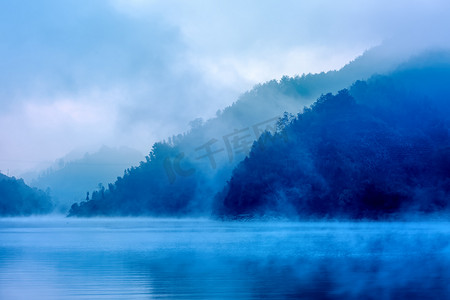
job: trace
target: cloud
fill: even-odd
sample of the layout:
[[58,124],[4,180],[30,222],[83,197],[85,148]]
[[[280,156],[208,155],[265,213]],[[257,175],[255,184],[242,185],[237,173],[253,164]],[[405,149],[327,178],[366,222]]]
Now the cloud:
[[[34,99],[23,103],[8,114],[0,118],[0,139],[8,142],[2,145],[0,162],[7,166],[11,165],[15,168],[11,171],[24,171],[31,166],[40,165],[44,162],[50,163],[63,153],[67,153],[75,149],[93,150],[97,147],[98,140],[114,140],[112,134],[117,113],[115,107],[99,99],[99,95],[92,94],[87,98],[80,99],[74,98],[60,98],[51,103],[38,99]],[[1,170],[6,171],[4,166]]]
[[[76,0],[59,1],[55,0],[30,1],[20,0],[5,0],[0,3],[0,114],[1,132],[0,169],[13,168],[12,157],[32,156],[43,160],[63,156],[68,149],[82,147],[88,144],[131,145],[146,153],[153,142],[185,130],[189,121],[198,117],[211,118],[216,110],[232,103],[240,94],[257,83],[282,76],[337,69],[369,48],[390,39],[408,49],[449,43],[449,5],[444,1],[324,1],[170,1],[110,0],[98,1]],[[83,109],[97,115],[95,126],[91,122],[90,113],[82,114]],[[59,147],[45,137],[64,142],[65,147]],[[79,120],[66,110],[79,112],[82,116]]]
[[[118,14],[103,1],[44,1],[27,3],[27,5],[20,1],[7,1],[2,3],[2,41],[0,49],[4,68],[1,73],[4,90],[9,91],[9,96],[13,96],[25,87],[32,88],[31,93],[39,92],[50,96],[55,91],[75,91],[95,87],[108,88],[112,85],[137,78],[162,76],[166,65],[171,63],[177,48],[181,47],[176,29],[161,26],[156,18],[149,18],[136,22]],[[21,91],[21,95],[28,94]]]

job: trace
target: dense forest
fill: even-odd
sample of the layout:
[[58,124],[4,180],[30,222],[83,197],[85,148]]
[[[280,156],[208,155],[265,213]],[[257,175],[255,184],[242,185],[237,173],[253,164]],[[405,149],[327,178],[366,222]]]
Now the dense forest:
[[[340,70],[317,74],[309,74],[293,77],[283,77],[280,81],[274,80],[258,85],[250,91],[243,94],[237,101],[227,108],[218,111],[216,117],[206,121],[198,119],[191,122],[189,131],[154,144],[150,153],[138,166],[128,168],[115,183],[104,186],[87,197],[80,198],[78,181],[67,180],[63,183],[47,180],[47,176],[39,183],[48,183],[52,191],[70,192],[76,189],[79,200],[86,200],[71,206],[70,215],[84,216],[105,215],[209,215],[212,208],[212,200],[217,191],[221,189],[230,176],[233,169],[248,153],[253,142],[264,130],[275,132],[277,119],[286,111],[297,113],[304,105],[309,105],[323,93],[338,90],[349,85],[357,79],[369,77],[373,72],[385,72],[392,69],[399,63],[397,59],[386,59],[382,48],[374,48]],[[60,171],[52,175],[58,180]]]
[[[358,81],[348,74],[363,75],[355,71],[364,57],[338,71],[292,78],[284,77],[279,81],[272,81],[256,87],[211,120],[195,122],[189,132],[154,145],[151,152],[139,166],[130,168],[116,182],[87,195],[86,200],[72,206],[69,216],[117,215],[146,215],[169,216],[204,215],[230,216],[249,215],[318,216],[343,215],[356,218],[376,218],[386,214],[408,210],[421,211],[434,211],[446,208],[449,195],[448,163],[449,127],[450,58],[448,53],[435,52],[415,58],[383,76],[376,75],[365,81]],[[334,95],[325,93],[337,91],[338,84],[341,88],[350,87]],[[310,106],[311,98],[319,96],[318,100]],[[301,113],[293,116],[282,111]],[[260,139],[251,146],[256,137]]]
[[88,193],[85,201],[73,204],[70,211],[70,215],[84,216],[101,215],[143,215],[147,214],[168,215],[184,215],[200,211],[199,207],[190,207],[191,203],[189,200],[193,198],[197,184],[198,176],[185,176],[177,180],[177,184],[172,185],[167,177],[166,169],[164,167],[164,162],[168,156],[178,155],[177,148],[166,143],[156,143],[153,148],[149,156],[146,157],[146,162],[141,162],[140,166],[127,169],[123,177],[118,177],[117,181],[113,184],[109,184],[107,188],[103,186],[98,190],[93,192],[90,199]]
[[27,186],[22,179],[17,179],[13,177],[9,177],[0,173],[0,216],[27,216],[37,214],[46,214],[51,212],[54,206],[48,193],[38,189]]
[[[259,144],[255,143],[250,154],[234,171],[225,188],[216,197],[217,204],[215,214],[224,217],[278,216],[308,218],[313,217],[363,218],[376,219],[402,214],[440,212],[450,209],[450,102],[448,90],[450,86],[450,68],[438,68],[432,67],[406,72],[400,72],[389,77],[376,76],[367,82],[357,81],[351,88],[340,91],[337,95],[327,94],[322,96],[311,106],[291,120],[287,120],[282,130],[273,135],[269,133],[259,139]],[[429,91],[429,96],[422,95],[421,91]]]

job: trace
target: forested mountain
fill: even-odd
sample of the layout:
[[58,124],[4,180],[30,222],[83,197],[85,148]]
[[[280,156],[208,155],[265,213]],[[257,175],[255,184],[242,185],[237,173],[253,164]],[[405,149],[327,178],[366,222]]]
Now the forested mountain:
[[57,205],[57,209],[62,212],[66,212],[74,202],[80,201],[86,197],[86,192],[99,188],[103,184],[107,184],[114,181],[118,176],[123,174],[124,170],[131,165],[137,165],[143,157],[139,152],[133,149],[124,147],[118,148],[112,148],[104,146],[97,151],[92,153],[86,153],[80,157],[75,158],[67,157],[59,159],[53,166],[40,173],[36,178],[28,181],[31,186],[45,190],[49,189],[52,198]]
[[[396,68],[395,73],[381,81],[390,88],[370,90],[374,84],[366,84],[368,89],[356,88],[365,84],[359,83],[353,86],[351,94],[355,94],[359,91],[357,104],[376,105],[380,95],[397,103],[395,92],[407,99],[408,88],[401,89],[401,85],[414,85],[418,98],[427,96],[436,97],[437,87],[442,89],[448,69],[446,54],[436,53],[421,56],[399,67],[399,61],[384,62],[371,51],[338,71],[311,75],[305,75],[293,78],[284,77],[279,81],[274,80],[257,86],[249,92],[243,94],[237,102],[217,114],[216,118],[204,122],[197,120],[191,124],[191,130],[185,134],[172,137],[168,141],[155,144],[149,156],[139,166],[128,169],[115,183],[94,192],[87,200],[72,206],[69,214],[79,216],[108,215],[179,215],[177,216],[210,214],[213,206],[219,214],[248,213],[237,210],[227,210],[228,204],[234,196],[227,197],[228,193],[223,191],[217,201],[213,201],[215,193],[219,192],[230,178],[233,169],[248,154],[253,142],[265,131],[282,133],[281,129],[289,123],[289,113],[279,120],[285,111],[295,113],[301,111],[304,106],[309,105],[322,94],[348,87],[357,80],[368,78],[370,74],[378,72],[387,74]],[[443,74],[433,69],[436,65],[439,69],[444,65]],[[378,113],[389,113],[387,103],[384,110]],[[248,170],[249,179],[257,177]],[[397,82],[390,84],[393,77],[397,78]],[[310,138],[325,139],[318,135]],[[430,83],[429,75],[436,80]],[[325,101],[322,96],[317,103]],[[410,105],[403,102],[399,106]],[[263,166],[267,161],[259,161]],[[285,146],[277,144],[274,148]],[[265,144],[260,140],[258,145]],[[228,184],[227,190],[232,190]]]
[[310,107],[291,120],[286,120],[282,130],[273,135],[267,134],[259,139],[259,144],[255,143],[249,155],[235,170],[223,191],[216,196],[215,214],[224,217],[278,216],[307,218],[311,217],[379,218],[384,218],[394,214],[420,213],[450,211],[450,58],[448,53],[437,53],[432,56],[423,57],[412,65],[405,65],[391,76],[376,76],[367,81],[359,81],[336,95],[328,94],[322,96]]
[[0,173],[0,216],[27,216],[35,214],[44,214],[52,212],[53,208],[54,207],[49,195],[41,190],[27,186],[22,179],[18,179],[6,176]]

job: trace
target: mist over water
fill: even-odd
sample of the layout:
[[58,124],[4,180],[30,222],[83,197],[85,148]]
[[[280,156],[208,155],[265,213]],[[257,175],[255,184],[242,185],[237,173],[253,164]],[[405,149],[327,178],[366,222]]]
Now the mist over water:
[[448,222],[272,222],[220,222],[203,219],[77,219],[55,218],[12,218],[0,220],[0,299],[181,299],[355,299],[444,299],[450,297],[450,227]]
[[450,29],[450,0],[377,1],[195,1],[65,0],[22,1],[0,0],[0,300],[133,299],[409,299],[450,299]]

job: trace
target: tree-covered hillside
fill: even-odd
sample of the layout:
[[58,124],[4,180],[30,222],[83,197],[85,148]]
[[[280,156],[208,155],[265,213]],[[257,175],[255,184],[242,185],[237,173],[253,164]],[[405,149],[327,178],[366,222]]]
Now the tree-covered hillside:
[[[214,195],[224,187],[230,178],[232,171],[248,154],[253,142],[265,131],[274,132],[288,125],[289,115],[277,122],[285,110],[295,114],[322,94],[349,86],[369,70],[366,60],[362,71],[357,69],[364,57],[338,71],[292,78],[285,77],[278,81],[271,81],[256,87],[244,95],[233,105],[218,113],[217,117],[204,123],[200,120],[193,122],[191,130],[185,134],[172,137],[169,141],[155,144],[149,156],[137,167],[130,168],[115,183],[94,192],[83,201],[72,206],[69,214],[76,216],[111,215],[155,215],[160,216],[209,215],[214,207],[219,214],[235,214],[248,213],[247,209],[241,210],[236,203],[259,203],[263,194],[276,195],[279,181],[287,175],[274,170],[281,167],[277,158],[278,153],[291,152],[282,164],[287,165],[299,160],[307,165],[289,171],[290,176],[310,176],[309,189],[297,191],[298,195],[311,192],[314,197],[324,197],[324,193],[332,188],[326,178],[315,176],[318,167],[322,166],[321,171],[331,175],[326,164],[339,158],[330,156],[327,151],[342,146],[326,139],[342,134],[342,143],[362,158],[368,150],[367,159],[374,161],[373,169],[386,166],[377,158],[390,149],[374,148],[382,137],[392,139],[392,145],[402,148],[406,145],[418,149],[408,135],[397,131],[415,129],[411,133],[416,139],[420,136],[415,130],[416,123],[424,125],[423,120],[443,122],[442,109],[439,99],[445,104],[444,100],[449,91],[450,60],[447,53],[431,53],[414,59],[400,66],[386,77],[375,76],[366,83],[361,81],[353,85],[350,94],[343,92],[337,96],[324,95],[300,117],[312,119],[304,125],[316,130],[300,138],[306,141],[311,140],[310,144],[301,147],[290,140],[296,135],[291,132],[281,132],[282,140],[288,138],[288,142],[268,144],[267,149],[251,164],[260,164],[260,169],[245,169],[241,164],[218,201],[214,201]],[[346,173],[347,161],[343,160],[341,167],[337,167],[336,172],[344,172],[352,180],[363,180],[366,175]],[[270,191],[265,191],[259,183],[265,178],[260,172],[271,175],[265,185]],[[335,101],[330,99],[341,99],[342,103],[331,110],[327,104]],[[266,140],[270,140],[266,133],[258,145],[266,149]],[[358,148],[360,140],[368,144],[371,150]],[[247,184],[253,180],[258,183],[253,191]],[[353,127],[360,128],[361,132],[352,134]],[[283,193],[277,199],[291,199]],[[285,207],[292,205],[291,200],[286,200]],[[258,150],[254,149],[250,157],[255,156]],[[320,155],[306,160],[305,156]],[[336,125],[330,116],[338,118]],[[341,121],[349,127],[339,127]],[[249,199],[244,189],[252,193]],[[405,196],[394,194],[392,199]],[[243,177],[236,180],[242,170]],[[430,114],[422,116],[426,111]],[[368,186],[368,194],[372,187]],[[415,158],[408,154],[409,159]],[[307,147],[314,147],[314,151]]]
[[50,213],[53,209],[53,204],[48,194],[40,190],[27,186],[22,179],[18,179],[0,174],[0,216],[27,216],[37,214],[43,214]]
[[292,120],[285,122],[283,129],[274,135],[268,134],[260,138],[261,146],[255,143],[250,154],[234,171],[226,186],[216,197],[215,215],[226,217],[278,216],[295,217],[308,217],[383,218],[396,213],[427,212],[438,212],[450,209],[450,93],[450,66],[438,63],[407,70],[407,66],[391,76],[377,76],[366,82],[358,81],[348,90],[342,90],[337,95],[327,94],[320,97],[311,107],[306,109]]

